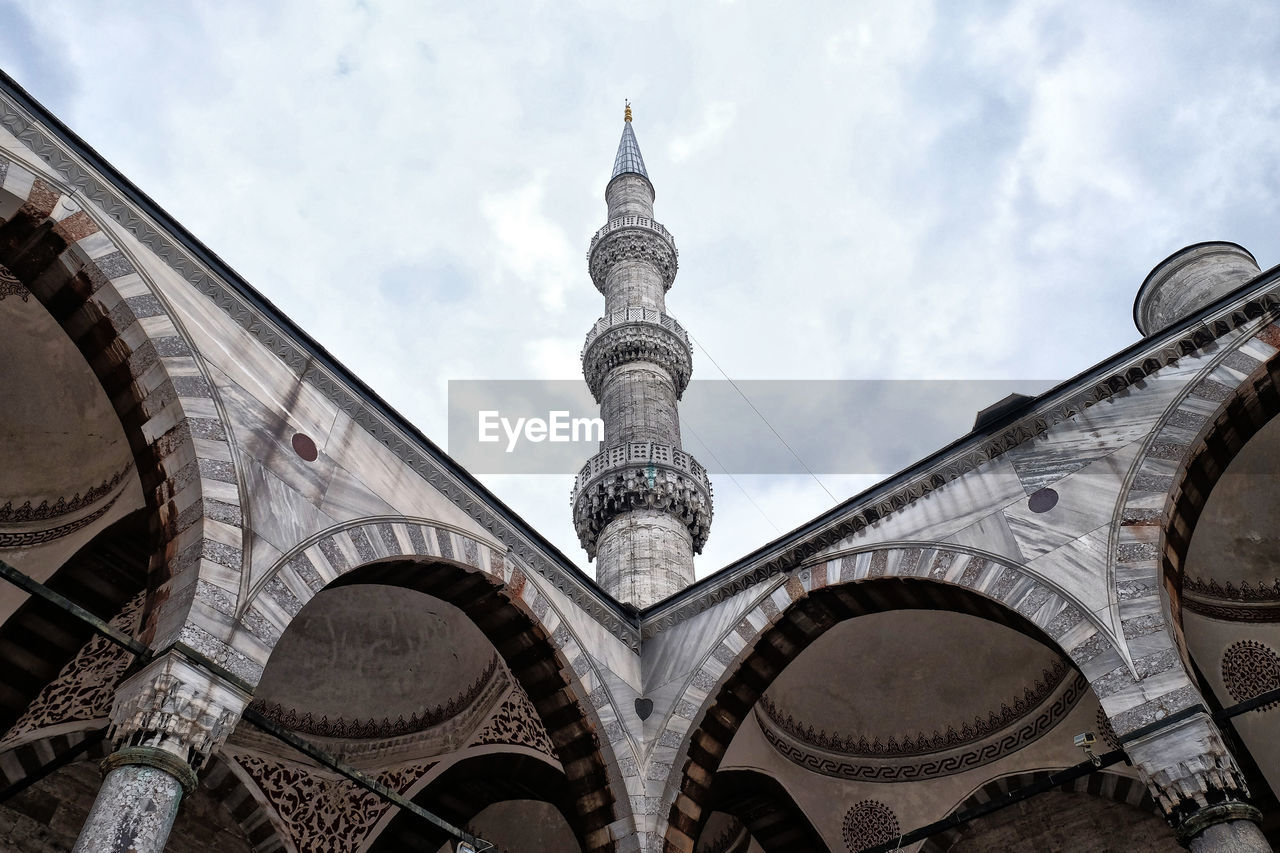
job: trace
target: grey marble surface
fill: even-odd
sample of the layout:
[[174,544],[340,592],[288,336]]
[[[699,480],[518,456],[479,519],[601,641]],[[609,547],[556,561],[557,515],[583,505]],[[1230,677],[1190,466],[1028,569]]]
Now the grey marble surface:
[[74,848],[74,853],[103,853],[121,851],[132,853],[162,853],[176,817],[182,795],[182,786],[178,780],[161,770],[145,766],[129,765],[113,769],[106,777]]

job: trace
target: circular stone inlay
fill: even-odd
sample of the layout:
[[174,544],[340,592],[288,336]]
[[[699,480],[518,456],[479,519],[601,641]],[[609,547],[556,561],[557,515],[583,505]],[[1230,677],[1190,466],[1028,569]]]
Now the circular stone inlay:
[[1043,488],[1032,494],[1029,499],[1029,508],[1032,512],[1039,513],[1047,512],[1057,504],[1059,497],[1058,493],[1052,488]]
[[295,433],[292,439],[292,446],[298,456],[308,462],[314,462],[318,457],[318,449],[314,441],[307,435],[300,433]]
[[[1241,640],[1231,645],[1224,654],[1221,666],[1223,680],[1228,691],[1237,702],[1243,702],[1270,690],[1280,688],[1280,656],[1269,646],[1255,640]],[[1272,702],[1257,710],[1264,711],[1280,706],[1280,702]]]
[[860,802],[851,807],[844,818],[842,829],[843,838],[849,850],[855,853],[866,848],[894,840],[901,835],[900,824],[893,810],[880,801],[868,799]]

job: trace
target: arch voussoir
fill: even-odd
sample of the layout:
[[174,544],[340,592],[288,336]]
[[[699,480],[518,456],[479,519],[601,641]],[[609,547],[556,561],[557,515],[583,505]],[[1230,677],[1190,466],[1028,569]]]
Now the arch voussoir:
[[160,648],[182,638],[201,650],[219,652],[186,631],[197,576],[205,560],[239,569],[243,560],[241,499],[233,462],[233,453],[211,386],[201,372],[199,360],[174,313],[141,273],[123,244],[54,180],[34,173],[16,161],[0,158],[5,165],[0,194],[0,265],[16,278],[62,327],[101,384],[125,431],[150,512],[153,543],[150,570],[151,596],[141,638]]
[[464,531],[425,520],[390,518],[352,522],[310,538],[280,559],[255,588],[235,618],[248,632],[240,631],[241,651],[251,656],[260,674],[276,641],[312,597],[325,587],[368,581],[401,585],[432,595],[462,610],[492,643],[538,714],[574,797],[573,824],[586,851],[614,850],[612,827],[619,823],[618,807],[609,783],[614,740],[605,748],[598,734],[603,724],[619,728],[609,703],[593,701],[601,687],[591,662],[556,609],[531,578],[505,551]]
[[1201,702],[1200,693],[1181,665],[1177,632],[1168,625],[1166,613],[1179,623],[1183,605],[1181,571],[1194,526],[1214,484],[1234,455],[1280,408],[1280,325],[1263,317],[1223,348],[1163,413],[1133,464],[1117,502],[1116,521],[1109,547],[1109,565],[1113,567],[1112,587],[1125,639],[1146,652],[1133,661],[1138,677],[1117,671],[1100,686],[1099,696],[1116,732],[1122,736],[1171,713],[1194,707]]
[[[722,636],[687,683],[658,743],[680,746],[655,747],[650,764],[657,767],[666,807],[665,822],[658,827],[668,851],[692,850],[707,814],[712,780],[742,722],[771,683],[804,649],[837,623],[868,613],[903,607],[948,607],[1005,624],[1050,644],[1077,663],[1086,677],[1103,677],[1123,661],[1112,640],[1078,603],[1020,566],[994,556],[956,547],[907,544],[847,551],[795,570],[760,593],[756,602]],[[949,600],[937,590],[948,587],[967,591],[963,606]]]

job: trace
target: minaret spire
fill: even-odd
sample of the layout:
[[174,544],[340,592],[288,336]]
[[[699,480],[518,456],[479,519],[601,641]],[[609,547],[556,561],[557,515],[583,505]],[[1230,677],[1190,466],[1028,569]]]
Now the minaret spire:
[[591,277],[606,299],[605,314],[587,335],[582,357],[585,378],[600,407],[605,429],[601,452],[588,461],[574,482],[573,521],[583,547],[597,563],[597,580],[608,594],[642,608],[671,595],[694,581],[693,554],[700,553],[708,535],[712,512],[711,485],[705,469],[681,449],[678,403],[691,376],[692,354],[689,338],[678,322],[666,313],[665,296],[677,273],[677,251],[670,232],[653,218],[654,193],[632,126],[631,107],[627,101],[622,136],[606,193],[608,220],[592,239],[587,258]]
[[615,159],[613,172],[611,177],[615,178],[623,174],[638,174],[648,180],[648,176],[632,126],[632,115],[629,100],[625,109],[624,128]]

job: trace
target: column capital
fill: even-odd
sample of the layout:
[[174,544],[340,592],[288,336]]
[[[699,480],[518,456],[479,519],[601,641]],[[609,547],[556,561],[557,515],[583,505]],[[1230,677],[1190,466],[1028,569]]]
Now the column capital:
[[1180,842],[1186,844],[1213,825],[1239,820],[1260,821],[1261,813],[1248,803],[1249,791],[1242,772],[1225,744],[1217,727],[1206,713],[1198,713],[1167,727],[1125,743],[1125,748]]
[[153,661],[118,687],[113,704],[109,736],[118,748],[150,747],[170,752],[198,771],[231,733],[251,698],[248,693],[201,668],[175,652],[170,652]]

